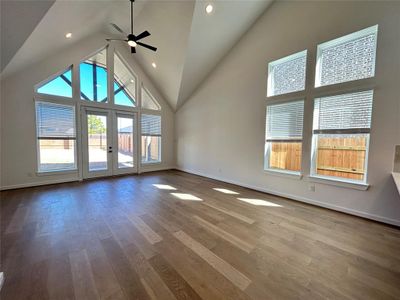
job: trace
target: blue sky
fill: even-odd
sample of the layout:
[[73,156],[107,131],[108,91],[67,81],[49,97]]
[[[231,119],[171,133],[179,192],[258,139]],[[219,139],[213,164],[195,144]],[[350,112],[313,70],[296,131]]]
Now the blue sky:
[[[72,88],[61,76],[65,76],[71,83],[72,73],[70,68],[66,72],[40,87],[38,93],[67,97],[72,97]],[[81,92],[91,101],[94,101],[93,76],[93,71],[92,64],[84,62],[80,64]],[[101,101],[107,97],[107,72],[105,68],[97,66],[96,71],[97,83],[96,87],[97,95],[97,101]],[[115,94],[114,100],[116,104],[128,106],[134,106],[125,90]],[[114,80],[114,91],[118,90],[121,85]],[[84,98],[81,94],[81,98],[84,99]]]

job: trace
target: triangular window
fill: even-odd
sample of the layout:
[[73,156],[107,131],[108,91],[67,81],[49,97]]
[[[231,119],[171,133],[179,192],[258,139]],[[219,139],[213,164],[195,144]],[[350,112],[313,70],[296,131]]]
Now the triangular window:
[[161,110],[161,106],[159,104],[151,94],[146,88],[142,86],[142,108],[146,109],[155,110]]
[[128,106],[135,107],[136,103],[135,96],[136,98],[136,78],[120,58],[117,54],[114,54],[114,103],[118,105]]
[[108,101],[107,96],[107,72],[106,57],[107,49],[102,50],[93,56],[80,63],[80,79],[81,99],[90,101],[106,103]]
[[54,78],[54,77],[48,81],[37,88],[37,93],[38,93],[57,96],[67,97],[71,98],[72,96],[72,67],[70,67],[63,73]]

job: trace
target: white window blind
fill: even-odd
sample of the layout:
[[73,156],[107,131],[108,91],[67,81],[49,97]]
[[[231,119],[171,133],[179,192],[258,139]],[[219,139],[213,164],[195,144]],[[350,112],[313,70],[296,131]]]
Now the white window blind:
[[271,105],[267,106],[266,129],[266,137],[267,141],[272,140],[302,140],[303,123],[304,101],[302,100],[300,101],[296,101],[280,104]]
[[75,124],[75,110],[73,106],[62,105],[58,104],[41,102],[36,102],[36,110],[37,132],[37,137],[40,139],[76,139]]
[[314,115],[314,131],[323,132],[334,130],[358,130],[358,132],[369,132],[371,122],[373,95],[373,90],[369,90],[367,91],[357,92],[353,93],[324,97],[315,100]]
[[305,88],[306,68],[307,50],[300,52],[269,63],[268,68],[268,90],[267,95],[272,96],[284,94],[292,92],[304,90]]
[[153,96],[151,94],[146,88],[142,86],[142,108],[153,110],[160,110],[160,106]]
[[316,87],[373,77],[375,74],[375,67],[376,49],[378,25],[365,29],[328,42],[319,45],[317,51]]
[[161,116],[155,115],[142,114],[141,119],[141,135],[152,136],[161,136]]

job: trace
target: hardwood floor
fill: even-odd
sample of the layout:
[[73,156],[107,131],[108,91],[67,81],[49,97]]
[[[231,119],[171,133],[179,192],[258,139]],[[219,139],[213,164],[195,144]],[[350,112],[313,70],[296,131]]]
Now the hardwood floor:
[[267,299],[400,299],[400,229],[351,216],[177,171],[167,171],[135,176],[122,177],[1,192],[1,269],[5,275],[5,282],[0,294],[3,299]]

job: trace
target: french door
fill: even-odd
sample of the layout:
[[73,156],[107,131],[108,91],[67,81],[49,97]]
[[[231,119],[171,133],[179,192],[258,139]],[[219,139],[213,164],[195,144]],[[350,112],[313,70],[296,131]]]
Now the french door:
[[137,173],[137,120],[136,113],[132,112],[122,112],[110,109],[101,109],[86,107],[82,107],[81,118],[82,121],[83,177],[88,178],[117,175],[131,173]]

